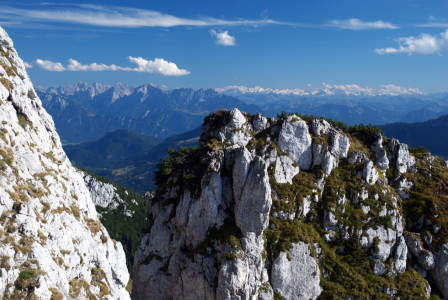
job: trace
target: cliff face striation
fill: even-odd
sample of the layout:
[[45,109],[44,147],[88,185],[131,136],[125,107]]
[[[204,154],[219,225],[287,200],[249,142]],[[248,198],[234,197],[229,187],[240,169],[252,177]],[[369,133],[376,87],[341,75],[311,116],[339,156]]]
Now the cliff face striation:
[[270,119],[259,115],[249,115],[234,109],[212,114],[205,119],[199,148],[182,149],[171,154],[161,165],[156,177],[159,187],[152,204],[145,234],[136,255],[133,270],[133,298],[138,299],[288,299],[308,299],[340,297],[371,298],[392,295],[408,298],[428,297],[431,293],[448,298],[448,170],[443,160],[428,153],[410,154],[406,145],[382,136],[377,128],[360,126],[348,127],[343,124],[304,116],[293,115]]
[[42,107],[40,99],[37,97],[22,61],[13,47],[13,43],[5,31],[0,27],[0,219],[0,294],[7,298],[22,299],[35,299],[90,298],[129,299],[129,295],[125,288],[129,279],[124,252],[121,244],[111,239],[99,220],[96,210],[83,179],[83,174],[72,167],[63,150],[51,118]]

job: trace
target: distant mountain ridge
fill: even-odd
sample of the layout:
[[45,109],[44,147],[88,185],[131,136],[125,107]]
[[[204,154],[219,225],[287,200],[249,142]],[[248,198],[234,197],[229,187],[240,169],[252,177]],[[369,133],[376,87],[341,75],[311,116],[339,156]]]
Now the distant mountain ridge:
[[411,123],[396,123],[379,126],[384,132],[386,136],[394,137],[406,143],[411,146],[423,146],[435,154],[440,155],[446,158],[448,157],[448,114],[435,119],[423,122]]
[[128,129],[123,129],[116,131],[107,133],[104,137],[96,141],[83,143],[76,145],[67,145],[63,147],[72,162],[85,168],[93,167],[97,168],[100,167],[105,168],[115,164],[120,161],[144,151],[146,151],[154,147],[162,141],[156,138],[138,134]]
[[215,89],[220,92],[224,92],[232,95],[249,94],[263,94],[284,95],[307,96],[332,96],[336,95],[357,96],[389,96],[412,95],[425,95],[425,93],[416,88],[406,88],[392,84],[382,85],[378,88],[363,87],[356,84],[334,85],[323,83],[321,87],[310,87],[303,89],[300,88],[288,89],[264,88],[259,86],[251,87],[233,85]]
[[371,123],[379,125],[403,121],[408,122],[424,121],[436,118],[448,112],[448,94],[444,93],[434,94],[424,94],[407,90],[399,92],[393,89],[390,93],[371,91],[359,91],[354,88],[347,87],[346,89],[336,88],[331,88],[310,92],[293,92],[296,90],[273,90],[265,89],[261,92],[254,90],[249,91],[237,89],[217,89],[223,93],[234,96],[249,104],[256,104],[271,116],[283,111],[324,117],[344,122],[350,125],[362,123],[367,124]]
[[121,129],[130,129],[138,133],[160,138],[164,138],[199,127],[202,123],[204,116],[218,109],[229,109],[236,107],[252,112],[261,112],[260,108],[254,104],[247,104],[235,97],[223,94],[211,89],[193,89],[185,88],[169,90],[150,84],[145,84],[136,88],[132,88],[123,83],[118,83],[113,86],[99,83],[77,83],[72,85],[57,87],[38,88],[37,92],[42,99],[43,105],[52,116],[54,120],[58,131],[65,143],[92,141],[100,138],[108,132]]
[[156,188],[153,179],[157,164],[167,155],[167,148],[177,149],[182,146],[187,147],[198,145],[199,137],[201,133],[201,128],[176,135],[161,141],[156,138],[138,134],[129,130],[120,130],[109,133],[97,141],[84,143],[73,145],[65,145],[64,149],[72,163],[79,167],[86,169],[97,174],[108,178],[141,194]]

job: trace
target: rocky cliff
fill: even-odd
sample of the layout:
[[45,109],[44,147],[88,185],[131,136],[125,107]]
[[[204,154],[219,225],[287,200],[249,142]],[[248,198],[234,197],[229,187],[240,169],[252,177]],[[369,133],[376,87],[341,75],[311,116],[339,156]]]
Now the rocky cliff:
[[124,252],[121,244],[111,239],[107,231],[101,224],[81,173],[72,167],[63,150],[51,118],[42,107],[41,100],[37,97],[22,61],[13,47],[13,43],[5,31],[0,27],[0,216],[0,294],[6,298],[23,299],[52,299],[91,298],[128,299],[129,295],[125,288],[129,279]]
[[143,234],[142,229],[145,223],[149,208],[149,204],[153,196],[154,192],[146,192],[145,197],[141,196],[130,190],[113,182],[106,178],[93,174],[86,170],[82,170],[83,177],[102,224],[104,225],[112,238],[122,243],[125,253],[127,266],[131,270],[134,259],[134,254],[140,243]]
[[296,115],[266,118],[261,115],[249,115],[234,109],[212,114],[205,119],[199,148],[182,149],[172,153],[161,165],[156,177],[159,187],[153,202],[141,246],[136,255],[133,271],[133,298],[140,299],[301,299],[331,298],[360,299],[394,296],[402,298],[448,297],[448,170],[443,160],[428,153],[409,153],[407,146],[396,140],[383,137],[377,128],[361,126],[349,127],[337,122]]

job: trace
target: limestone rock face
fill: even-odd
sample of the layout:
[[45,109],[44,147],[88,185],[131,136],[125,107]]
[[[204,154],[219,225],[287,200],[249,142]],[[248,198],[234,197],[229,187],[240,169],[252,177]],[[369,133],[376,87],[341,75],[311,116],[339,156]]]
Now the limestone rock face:
[[379,177],[378,171],[376,170],[372,161],[371,161],[364,163],[363,173],[363,177],[369,185],[374,185],[378,179]]
[[13,47],[13,43],[5,31],[0,27],[0,120],[0,216],[0,294],[6,297],[48,299],[57,297],[72,298],[102,297],[110,299],[129,299],[129,295],[125,288],[129,279],[124,252],[121,244],[112,240],[98,218],[94,204],[81,174],[70,163],[63,150],[52,119],[42,107],[40,99],[37,97],[22,61]]
[[289,252],[289,259],[284,251],[282,252],[274,262],[272,268],[272,283],[274,291],[280,294],[286,299],[316,299],[320,294],[322,290],[319,284],[320,282],[319,278],[320,274],[319,268],[315,258],[310,255],[309,245],[300,241],[299,243],[293,245],[292,249]]
[[[125,200],[121,198],[117,191],[117,188],[112,184],[98,180],[92,176],[81,171],[85,183],[88,189],[93,202],[95,206],[103,208],[107,211],[112,211],[117,209],[121,204],[123,207],[123,214],[129,217],[132,217],[136,211],[129,208]],[[138,205],[136,200],[131,197],[130,201],[135,204]],[[151,197],[151,195],[148,196]]]
[[297,117],[291,116],[283,122],[278,139],[278,147],[283,151],[289,154],[292,159],[296,161],[301,169],[307,170],[311,167],[312,159],[312,140],[310,135],[308,126],[305,121],[302,120]]
[[276,160],[275,167],[275,171],[274,175],[277,182],[280,183],[287,183],[291,184],[294,176],[299,173],[300,170],[298,166],[295,165],[293,160],[287,156],[278,156]]
[[[324,120],[294,115],[278,118],[266,118],[260,115],[249,115],[234,109],[230,111],[219,111],[205,118],[199,148],[183,154],[176,164],[163,167],[158,176],[161,183],[152,204],[144,237],[135,256],[133,294],[134,299],[271,299],[279,297],[286,299],[309,299],[338,297],[353,299],[362,299],[397,295],[405,289],[409,297],[420,298],[431,290],[428,282],[433,282],[442,293],[447,282],[445,228],[446,224],[439,216],[438,203],[443,203],[444,184],[430,180],[442,179],[446,171],[445,161],[432,156],[418,157],[408,152],[407,146],[395,140],[385,139],[371,128],[339,126]],[[422,180],[443,196],[431,195],[440,202],[429,203],[426,211],[403,203],[403,192],[412,200],[422,188]],[[441,171],[430,176],[419,174],[426,167],[430,172]],[[354,286],[351,290],[346,288],[348,280]]]
[[412,172],[413,170],[413,166],[415,165],[415,161],[414,157],[410,156],[408,149],[408,146],[405,144],[399,143],[399,141],[395,139],[392,139],[389,147],[391,154],[390,152],[389,158],[395,160],[396,162],[396,166],[400,175],[406,172]]
[[371,147],[371,148],[375,155],[376,163],[376,164],[381,171],[386,171],[389,167],[389,159],[387,158],[387,154],[385,150],[382,145],[383,141],[382,136],[380,135]]

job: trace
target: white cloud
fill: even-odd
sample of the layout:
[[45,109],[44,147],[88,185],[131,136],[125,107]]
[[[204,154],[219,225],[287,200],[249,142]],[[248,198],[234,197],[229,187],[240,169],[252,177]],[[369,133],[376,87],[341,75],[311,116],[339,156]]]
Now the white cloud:
[[27,68],[28,69],[33,68],[33,65],[29,63],[25,62],[23,62],[26,69]]
[[55,71],[59,72],[64,71],[66,70],[64,66],[59,62],[52,62],[48,60],[45,60],[37,59],[36,62],[37,65],[43,69],[49,71]]
[[448,28],[448,22],[446,18],[441,18],[430,15],[428,18],[428,22],[427,23],[417,24],[414,26],[421,27],[440,28]]
[[448,30],[443,32],[437,36],[435,36],[428,34],[422,34],[417,37],[412,36],[408,37],[403,37],[396,40],[400,46],[397,48],[379,48],[375,49],[375,52],[382,55],[386,54],[405,53],[409,55],[416,54],[440,54],[448,49]]
[[329,25],[330,26],[336,27],[341,29],[356,30],[381,29],[398,29],[398,26],[394,25],[391,23],[380,20],[371,22],[362,21],[362,20],[355,18],[350,18],[352,19],[342,20],[332,20]]
[[143,72],[156,74],[160,74],[166,76],[181,76],[190,74],[190,72],[184,69],[179,69],[175,63],[167,61],[161,58],[156,58],[153,60],[147,60],[140,57],[137,58],[129,56],[128,58],[130,62],[138,66],[133,68],[129,67],[123,67],[112,64],[110,65],[94,63],[88,64],[83,64],[76,60],[70,58],[66,67],[59,62],[53,62],[46,60],[37,59],[36,64],[43,69],[49,71],[95,71],[93,72],[102,71],[126,71]]
[[114,71],[120,70],[124,69],[115,65],[108,65],[102,64],[92,63],[88,65],[84,65],[80,63],[76,60],[69,58],[69,63],[66,69],[70,71],[109,71],[107,70]]
[[238,26],[247,25],[256,26],[266,24],[280,24],[277,21],[268,19],[252,20],[245,19],[231,20],[218,19],[209,17],[195,18],[183,18],[151,10],[125,7],[82,4],[65,4],[57,5],[48,3],[40,9],[17,8],[5,5],[0,6],[0,19],[4,22],[17,22],[25,24],[46,22],[53,23],[69,23],[105,27],[114,27],[118,28],[123,27],[133,28],[142,27],[164,27],[187,26]]
[[229,35],[228,31],[224,31],[218,32],[214,30],[210,30],[211,35],[215,37],[216,37],[216,43],[220,45],[227,46],[234,46],[235,44],[235,37],[230,35]]
[[140,57],[137,58],[129,56],[130,61],[139,67],[128,70],[130,71],[144,72],[161,74],[165,76],[178,76],[187,75],[191,73],[184,69],[179,69],[175,63],[169,62],[161,58],[156,58],[151,61],[146,60]]
[[438,22],[432,22],[430,23],[418,24],[415,26],[420,27],[438,28],[448,28],[448,23]]

